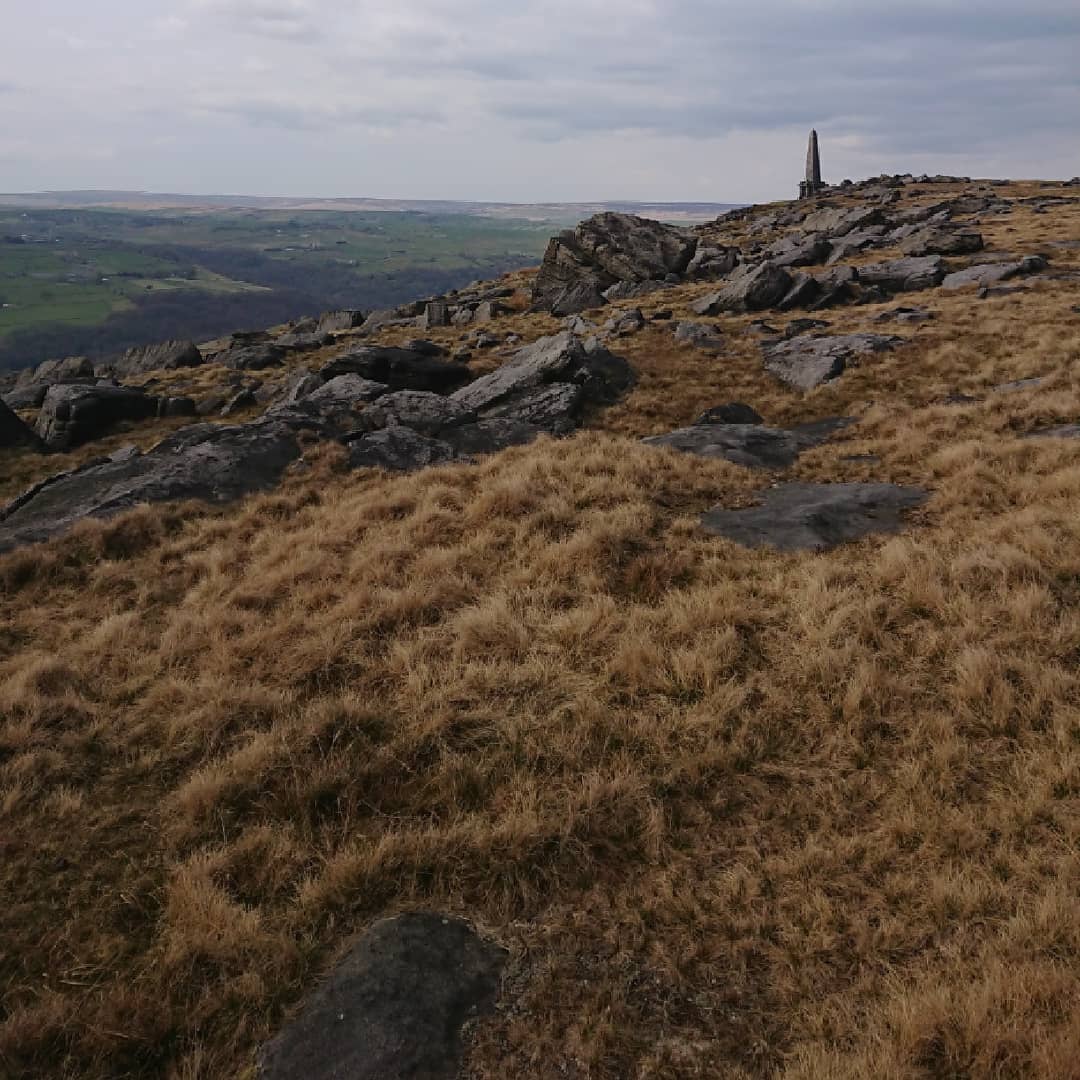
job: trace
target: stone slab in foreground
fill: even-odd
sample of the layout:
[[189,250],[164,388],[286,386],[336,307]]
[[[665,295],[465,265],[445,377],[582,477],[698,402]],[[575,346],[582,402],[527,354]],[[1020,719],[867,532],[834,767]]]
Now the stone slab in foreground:
[[452,1080],[457,1076],[463,1050],[461,1029],[468,1020],[493,1010],[506,953],[502,948],[480,938],[464,921],[428,913],[412,913],[381,921],[368,930],[316,991],[297,1017],[263,1050],[259,1076],[265,1080]]
[[703,515],[702,522],[707,531],[730,539],[746,547],[771,547],[781,551],[826,550],[873,533],[896,533],[904,526],[903,513],[922,504],[930,494],[921,488],[879,483],[820,484],[790,483],[777,486],[764,493],[762,505],[742,510],[715,509]]

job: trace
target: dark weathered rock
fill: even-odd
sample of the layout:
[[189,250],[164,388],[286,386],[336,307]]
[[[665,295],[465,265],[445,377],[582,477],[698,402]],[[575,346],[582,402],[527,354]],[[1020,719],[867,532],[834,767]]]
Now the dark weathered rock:
[[450,314],[448,304],[443,301],[431,301],[426,304],[422,319],[422,325],[427,328],[435,328],[450,326]]
[[136,388],[98,385],[63,384],[50,387],[43,402],[37,423],[37,433],[49,448],[60,450],[70,449],[104,434],[112,425],[125,420],[140,420],[156,416],[158,407],[157,399]]
[[917,324],[932,321],[935,317],[933,313],[924,308],[918,307],[905,307],[901,306],[878,314],[873,321],[878,322],[894,321],[909,324]]
[[705,457],[722,458],[736,464],[752,468],[784,469],[790,467],[804,450],[824,442],[829,436],[852,422],[849,418],[830,418],[790,430],[776,429],[758,424],[736,423],[712,423],[700,424],[642,440],[647,445],[664,446]]
[[330,361],[320,372],[321,377],[328,380],[342,374],[355,374],[369,380],[387,385],[391,390],[410,389],[446,393],[469,381],[471,373],[465,365],[436,358],[408,349],[372,346],[365,347]]
[[658,291],[670,287],[669,282],[658,280],[649,280],[641,282],[620,281],[604,290],[601,297],[608,302],[615,302],[628,299],[640,299]]
[[273,340],[261,340],[266,336],[257,334],[249,335],[233,335],[232,343],[222,350],[208,357],[206,362],[220,364],[233,370],[251,370],[256,371],[281,365],[286,357],[287,349]]
[[20,373],[15,384],[16,388],[32,385],[49,385],[57,383],[85,381],[92,380],[95,375],[94,366],[88,358],[79,356],[44,361],[34,369],[27,369]]
[[621,281],[638,283],[653,280],[663,280],[668,274],[683,274],[695,253],[698,239],[687,231],[631,215],[605,212],[584,221],[574,230],[567,230],[551,240],[533,288],[533,306],[568,316],[598,304],[585,302],[603,294],[604,290]]
[[328,335],[360,327],[365,321],[364,313],[358,310],[349,309],[323,313],[318,320],[316,329],[319,334]]
[[724,348],[724,340],[716,326],[688,321],[681,321],[676,324],[674,331],[675,340],[710,353],[720,353]]
[[26,424],[4,403],[0,401],[0,449],[22,447],[40,451],[44,449],[44,445],[38,435]]
[[322,377],[306,370],[302,370],[294,375],[287,383],[281,397],[283,403],[290,404],[301,400],[325,384]]
[[861,285],[877,286],[889,292],[914,291],[935,287],[942,282],[946,274],[946,267],[940,256],[933,255],[919,258],[909,257],[858,267],[858,280]]
[[816,301],[822,294],[822,289],[816,278],[807,273],[800,272],[793,275],[789,289],[776,305],[778,310],[785,311],[808,307]]
[[192,417],[197,416],[197,408],[194,399],[184,396],[161,397],[158,402],[158,417],[165,418]]
[[954,256],[976,253],[984,248],[983,236],[978,232],[940,226],[932,226],[918,231],[902,241],[900,248],[905,254],[916,257],[933,255]]
[[826,238],[833,239],[845,236],[857,229],[864,229],[874,225],[884,224],[884,212],[879,208],[861,205],[847,208],[822,208],[807,216],[802,223],[803,232],[816,233]]
[[971,286],[987,287],[1012,278],[1038,272],[1047,268],[1047,260],[1039,256],[1030,256],[1015,261],[977,265],[947,275],[942,282],[942,288],[955,289]]
[[[512,359],[496,370],[454,393],[452,398],[482,416],[516,417],[534,423],[540,406],[552,425],[544,424],[547,430],[564,431],[575,425],[582,409],[589,405],[611,403],[634,383],[634,374],[627,362],[594,343],[584,343],[567,331],[538,341],[519,350]],[[536,390],[555,385],[575,387],[580,392],[558,391],[537,397]],[[566,410],[557,417],[549,415],[554,402]]]
[[847,259],[854,255],[874,247],[881,246],[884,242],[885,226],[877,225],[854,231],[841,238],[832,241],[832,249],[828,261],[828,265],[834,265]]
[[[445,429],[463,424],[476,419],[475,413],[452,398],[424,391],[404,390],[381,396],[372,408],[365,410],[363,417],[365,424],[380,428],[395,425],[408,427],[427,435],[437,435]],[[359,378],[356,376],[343,376],[339,378]]]
[[254,391],[250,388],[242,388],[230,397],[222,408],[220,415],[224,417],[228,417],[249,408],[253,407],[258,403]]
[[766,261],[754,266],[741,267],[718,292],[710,294],[691,304],[691,309],[698,315],[715,315],[727,312],[743,312],[763,310],[778,304],[790,290],[793,280],[786,270]]
[[849,334],[845,335],[817,337],[802,335],[780,342],[763,344],[764,366],[767,371],[794,388],[808,391],[841,375],[854,357],[891,350],[904,342],[900,337],[871,334]]
[[370,467],[387,469],[391,471],[410,471],[429,466],[453,461],[455,455],[453,449],[448,443],[403,426],[391,426],[362,436],[349,442],[349,463],[354,468]]
[[493,1011],[506,956],[504,949],[483,940],[463,921],[426,913],[409,913],[379,922],[370,928],[316,989],[297,1017],[261,1052],[261,1080],[455,1080],[463,1054],[462,1029],[466,1022]]
[[1080,437],[1080,424],[1068,424],[1066,425],[1059,425],[1027,433],[1024,438],[1034,439],[1051,438],[1076,439]]
[[764,420],[751,406],[740,402],[732,402],[716,406],[703,413],[695,422],[695,426],[719,424],[764,425]]
[[295,436],[287,425],[261,422],[243,425],[199,424],[183,428],[146,453],[116,461],[105,460],[47,479],[0,511],[0,551],[56,536],[84,517],[109,517],[145,502],[192,498],[222,503],[256,490],[267,490],[278,482],[286,466],[301,455]]
[[703,515],[702,523],[706,530],[747,547],[771,547],[782,551],[825,550],[870,534],[899,532],[904,523],[904,512],[921,505],[929,495],[923,489],[887,484],[822,484],[790,483],[777,486],[763,493],[761,506],[739,510],[715,509]]
[[193,342],[184,340],[175,340],[149,346],[129,349],[118,359],[113,361],[107,366],[119,376],[127,376],[141,374],[157,370],[171,370],[200,366],[203,362],[203,357],[199,349]]
[[374,401],[387,393],[389,389],[387,384],[367,379],[356,374],[348,373],[330,378],[326,382],[310,391],[300,399],[314,403],[321,407],[352,406],[359,403]]
[[497,301],[491,300],[485,300],[478,304],[472,314],[472,321],[476,323],[485,323],[512,314],[513,309]]
[[829,257],[832,247],[829,241],[813,235],[794,234],[783,237],[765,249],[766,258],[775,265],[788,268],[821,264]]
[[644,328],[646,321],[643,314],[639,308],[635,308],[628,311],[618,313],[605,323],[602,328],[605,332],[621,336],[627,336],[637,332]]
[[700,244],[685,271],[686,278],[705,279],[725,276],[732,272],[739,263],[740,253],[738,248]]

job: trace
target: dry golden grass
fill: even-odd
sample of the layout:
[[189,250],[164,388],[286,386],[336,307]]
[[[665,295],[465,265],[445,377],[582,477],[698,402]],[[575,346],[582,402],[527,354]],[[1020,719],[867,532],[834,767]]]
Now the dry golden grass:
[[[419,906],[464,914],[513,952],[500,1014],[480,1026],[466,1065],[469,1077],[1069,1078],[1080,1074],[1080,442],[1018,439],[1020,431],[1080,419],[1080,299],[1075,283],[1050,281],[1004,299],[919,294],[939,316],[897,353],[873,359],[804,399],[764,377],[745,319],[721,320],[732,348],[719,359],[676,347],[662,325],[619,344],[643,373],[637,390],[581,434],[406,477],[346,473],[328,446],[279,490],[223,511],[190,505],[146,508],[0,559],[0,1070],[16,1077],[250,1077],[254,1051],[354,935],[377,916]],[[846,412],[861,422],[802,458],[789,477],[920,482],[934,491],[903,537],[873,538],[817,556],[745,550],[697,529],[701,509],[749,502],[770,476],[640,445],[636,437],[685,422],[716,401],[742,398],[777,423]],[[1080,239],[1078,214],[1017,214],[1006,226]],[[827,313],[837,328],[868,328],[878,306]],[[1049,373],[1039,388],[994,395],[992,384]],[[935,403],[953,389],[986,395],[969,406]],[[512,325],[536,337],[548,321],[517,315]],[[694,289],[665,294],[663,304],[685,309]]]

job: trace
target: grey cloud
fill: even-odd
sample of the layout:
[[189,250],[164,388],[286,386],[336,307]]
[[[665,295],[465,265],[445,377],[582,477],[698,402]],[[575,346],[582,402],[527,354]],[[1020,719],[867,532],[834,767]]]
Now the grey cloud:
[[438,110],[394,109],[378,107],[304,106],[271,101],[242,100],[231,102],[218,102],[202,106],[202,111],[238,119],[258,128],[274,128],[286,131],[322,131],[354,127],[383,128],[401,125],[432,124],[440,122],[444,117]]

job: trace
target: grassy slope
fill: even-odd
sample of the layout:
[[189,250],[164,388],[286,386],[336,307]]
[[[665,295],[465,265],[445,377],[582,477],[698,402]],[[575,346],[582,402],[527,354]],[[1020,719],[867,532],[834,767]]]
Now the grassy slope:
[[[745,318],[723,319],[732,348],[719,359],[676,348],[662,325],[619,344],[643,373],[638,390],[575,438],[507,451],[473,467],[445,467],[406,477],[343,473],[328,447],[279,491],[215,513],[195,506],[148,508],[0,560],[0,886],[1,1063],[15,1076],[244,1076],[256,1047],[356,931],[377,916],[417,905],[462,913],[513,950],[502,1012],[478,1029],[467,1066],[472,1077],[1067,1077],[1080,1059],[1080,674],[1080,475],[1077,442],[1018,440],[1017,432],[1080,418],[1080,321],[1076,282],[1045,280],[1026,292],[977,303],[970,294],[914,295],[939,315],[897,353],[873,359],[804,399],[766,378]],[[903,537],[871,539],[816,556],[747,551],[697,530],[699,510],[749,501],[770,479],[728,464],[642,448],[634,437],[685,423],[708,404],[745,399],[775,423],[852,413],[862,422],[801,459],[791,478],[922,482],[935,492]],[[1080,213],[1074,208],[987,222],[988,246],[1023,251],[1080,236]],[[837,328],[877,328],[874,305],[827,314]],[[1042,373],[1051,379],[1036,390],[989,395],[992,384]],[[537,337],[554,321],[520,314],[503,324]],[[976,405],[934,404],[951,390],[988,394]],[[1055,266],[1080,268],[1077,250],[1055,249]],[[681,311],[701,287],[658,298]],[[872,452],[881,464],[842,460]]]

